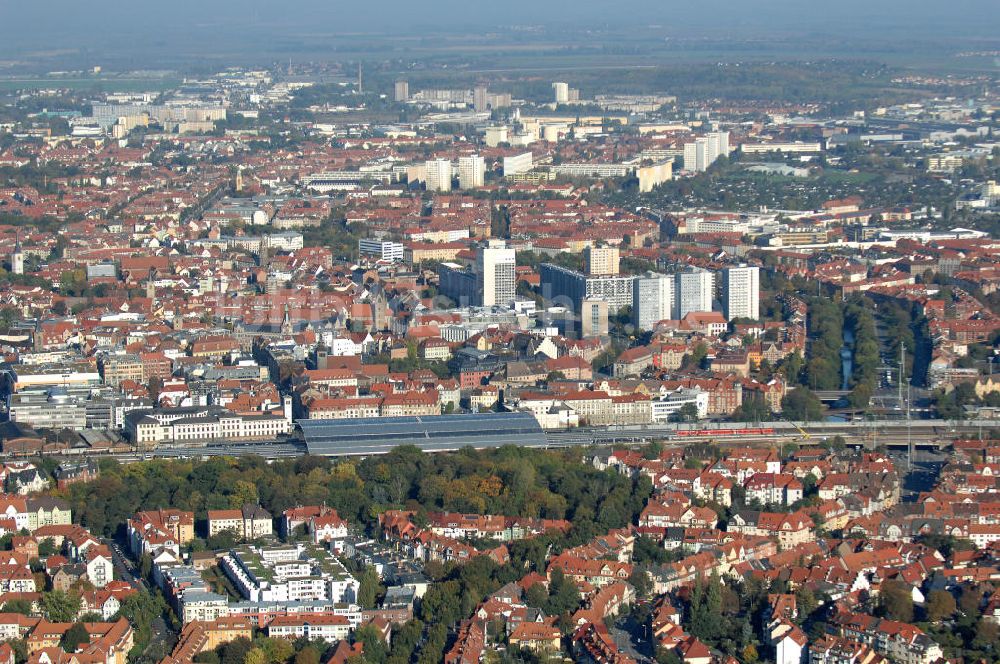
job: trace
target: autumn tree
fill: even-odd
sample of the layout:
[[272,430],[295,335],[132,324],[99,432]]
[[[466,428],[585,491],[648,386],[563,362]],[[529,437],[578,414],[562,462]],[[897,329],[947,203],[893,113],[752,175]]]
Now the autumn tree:
[[880,592],[880,608],[884,615],[894,620],[909,623],[913,621],[914,609],[911,589],[907,584],[897,579],[889,579],[882,584]]
[[957,605],[955,600],[950,592],[943,590],[932,590],[928,595],[925,607],[928,620],[934,622],[950,618],[957,610]]

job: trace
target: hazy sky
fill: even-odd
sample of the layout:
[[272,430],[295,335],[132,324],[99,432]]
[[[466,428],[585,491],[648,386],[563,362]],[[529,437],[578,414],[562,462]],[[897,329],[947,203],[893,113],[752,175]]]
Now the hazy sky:
[[739,0],[617,0],[597,2],[592,0],[506,0],[502,2],[477,0],[377,0],[370,2],[335,0],[179,0],[151,3],[116,0],[0,0],[0,45],[9,57],[12,48],[35,52],[83,46],[112,51],[117,40],[160,38],[169,42],[181,36],[208,38],[217,31],[234,40],[245,34],[251,49],[253,34],[272,29],[276,36],[309,29],[326,33],[360,31],[399,32],[424,32],[430,29],[474,28],[485,29],[493,26],[557,23],[584,25],[656,24],[668,30],[691,29],[715,33],[745,30],[785,32],[803,29],[842,37],[858,29],[877,38],[879,30],[886,30],[895,38],[932,36],[939,30],[951,37],[1000,40],[1000,0]]

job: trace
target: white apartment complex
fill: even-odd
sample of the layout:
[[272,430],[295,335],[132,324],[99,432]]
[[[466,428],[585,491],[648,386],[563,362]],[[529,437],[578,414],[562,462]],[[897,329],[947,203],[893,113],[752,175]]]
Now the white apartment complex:
[[670,275],[648,272],[643,275],[637,276],[633,282],[633,295],[632,304],[633,324],[640,330],[652,330],[659,321],[670,319],[673,310],[674,300],[674,278]]
[[690,271],[677,273],[675,277],[674,298],[674,319],[681,320],[690,312],[707,312],[712,310],[712,301],[714,286],[714,275],[710,271],[699,269],[693,269]]
[[482,298],[482,306],[487,307],[508,307],[515,298],[515,270],[516,264],[514,248],[508,248],[505,242],[501,240],[489,240],[487,244],[479,250],[477,257],[477,285]]
[[459,180],[460,189],[466,190],[484,186],[485,182],[485,159],[479,155],[471,155],[473,156],[461,157],[458,162]]
[[725,268],[722,272],[722,301],[725,318],[730,321],[739,318],[760,319],[760,267],[743,265]]
[[448,192],[452,190],[452,177],[453,173],[452,162],[446,159],[436,159],[425,162],[425,182],[427,191]]

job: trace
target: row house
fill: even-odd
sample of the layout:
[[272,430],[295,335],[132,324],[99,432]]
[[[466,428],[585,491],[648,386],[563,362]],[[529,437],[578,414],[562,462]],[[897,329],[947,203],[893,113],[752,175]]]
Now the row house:
[[718,521],[718,516],[714,510],[706,507],[691,506],[675,503],[661,503],[651,499],[639,516],[639,527],[658,528],[676,527],[713,529]]
[[152,511],[140,512],[127,521],[127,532],[132,553],[138,558],[147,553],[153,553],[161,549],[167,549],[180,556],[180,548],[194,539],[194,513],[174,509],[159,509]]
[[905,664],[931,664],[944,657],[941,647],[929,636],[916,626],[896,621],[878,618],[865,614],[841,612],[830,621],[840,636],[870,645],[878,652],[894,662]]
[[550,579],[553,570],[560,569],[564,575],[573,579],[577,584],[588,583],[596,587],[601,587],[617,581],[627,581],[631,574],[633,568],[631,564],[608,560],[594,560],[580,558],[565,552],[549,561],[548,574]]
[[207,514],[207,525],[209,537],[228,531],[235,534],[237,538],[248,541],[272,535],[273,529],[273,519],[270,513],[259,505],[245,504],[240,509],[224,510],[209,510]]
[[284,538],[289,538],[300,525],[307,528],[309,523],[313,518],[331,515],[339,517],[334,509],[324,505],[322,506],[299,506],[287,509],[282,514],[279,524],[279,532]]
[[727,526],[727,530],[750,535],[759,535],[776,538],[782,550],[789,549],[801,543],[812,541],[815,537],[813,520],[803,509],[789,514],[769,512],[742,511],[735,513]]
[[792,475],[768,473],[757,473],[747,480],[744,486],[746,493],[747,501],[756,501],[763,505],[775,504],[784,505],[791,505],[803,499],[803,484]]

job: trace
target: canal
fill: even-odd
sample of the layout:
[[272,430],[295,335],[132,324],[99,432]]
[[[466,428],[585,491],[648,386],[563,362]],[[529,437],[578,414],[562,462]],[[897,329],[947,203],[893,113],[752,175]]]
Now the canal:
[[842,366],[842,379],[841,390],[850,390],[850,383],[853,371],[853,355],[854,339],[853,330],[845,327],[843,331],[843,338],[844,344],[839,352]]

